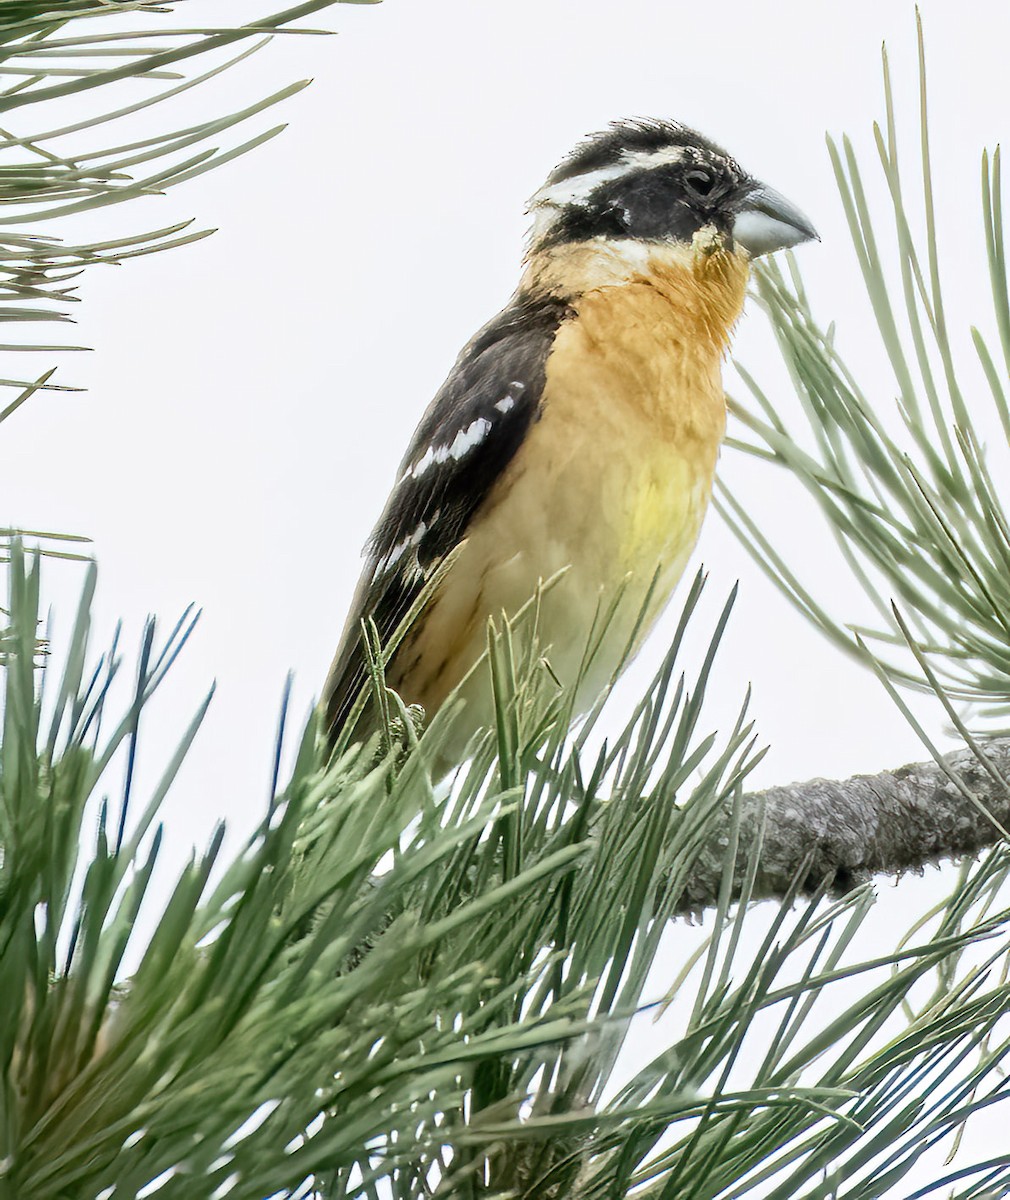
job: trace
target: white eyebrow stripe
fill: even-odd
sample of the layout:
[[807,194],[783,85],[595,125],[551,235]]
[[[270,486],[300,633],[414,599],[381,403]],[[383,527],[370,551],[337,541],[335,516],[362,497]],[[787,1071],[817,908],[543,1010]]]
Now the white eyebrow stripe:
[[679,162],[689,155],[690,147],[676,146],[649,151],[625,151],[617,162],[543,187],[530,200],[528,209],[533,210],[545,205],[556,207],[584,203],[595,189],[636,170],[650,168]]

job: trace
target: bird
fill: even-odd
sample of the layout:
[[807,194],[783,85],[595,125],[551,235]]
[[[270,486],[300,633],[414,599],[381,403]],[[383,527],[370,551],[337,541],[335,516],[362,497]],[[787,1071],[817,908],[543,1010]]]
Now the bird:
[[[353,714],[362,736],[375,728],[374,702],[355,703],[370,681],[363,622],[373,622],[380,643],[386,643],[426,592],[428,597],[384,665],[386,685],[430,719],[453,694],[460,702],[440,752],[446,767],[461,759],[471,736],[494,718],[487,672],[473,670],[486,647],[488,621],[516,615],[546,581],[553,582],[537,599],[537,635],[554,679],[577,688],[572,711],[583,714],[640,645],[668,601],[693,551],[709,500],[727,416],[721,369],[743,304],[752,260],[818,237],[808,218],[785,197],[744,170],[728,152],[698,132],[671,119],[623,119],[577,143],[528,202],[532,223],[517,291],[463,349],[414,432],[389,497],[365,549],[365,563],[323,691],[320,710],[327,743],[335,745]],[[587,668],[585,648],[598,616],[610,604],[610,618]]]

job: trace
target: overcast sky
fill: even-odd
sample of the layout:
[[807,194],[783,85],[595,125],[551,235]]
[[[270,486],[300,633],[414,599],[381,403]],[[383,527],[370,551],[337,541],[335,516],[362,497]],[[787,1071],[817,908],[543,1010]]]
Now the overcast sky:
[[[172,125],[231,110],[296,77],[315,76],[315,84],[280,110],[288,132],[251,156],[171,193],[55,231],[68,238],[154,228],[188,215],[219,233],[194,247],[86,275],[75,336],[96,353],[63,360],[60,379],[87,387],[86,394],[38,396],[4,427],[4,521],[91,535],[100,566],[98,626],[107,638],[119,616],[135,641],[148,611],[170,623],[191,600],[204,609],[199,629],[152,714],[140,771],[150,783],[212,679],[219,685],[209,718],[168,805],[172,854],[203,843],[218,817],[244,832],[263,811],[281,684],[292,669],[299,720],[320,688],[359,570],[361,547],[381,506],[413,426],[467,338],[506,301],[517,280],[528,197],[577,138],[625,115],[677,117],[723,143],[746,167],[794,200],[816,223],[824,241],[798,254],[821,318],[838,320],[841,342],[875,403],[890,405],[894,390],[876,346],[825,150],[824,132],[849,132],[870,167],[873,120],[881,117],[880,44],[888,41],[909,158],[916,129],[914,11],[911,3],[777,1],[773,4],[576,0],[390,0],[378,7],[340,7],[325,17],[338,38],[282,38],[247,67],[180,101]],[[707,624],[736,579],[742,587],[703,723],[728,727],[750,682],[758,730],[771,747],[756,784],[875,770],[927,756],[876,680],[828,646],[777,594],[717,518],[709,518],[695,560],[710,569]],[[1007,6],[925,1],[938,201],[949,311],[964,347],[968,322],[988,319],[977,178],[980,151],[1007,133]],[[720,470],[787,559],[844,620],[867,612],[818,518],[781,473],[727,452]],[[790,415],[798,411],[758,313],[746,314],[735,351]],[[936,877],[880,887],[882,921],[904,921],[939,887]],[[65,627],[79,580],[76,567],[47,569],[46,593]],[[669,639],[677,600],[626,685],[633,696]],[[252,5],[192,0],[184,19],[227,22]],[[937,706],[919,703],[925,725],[941,737]]]

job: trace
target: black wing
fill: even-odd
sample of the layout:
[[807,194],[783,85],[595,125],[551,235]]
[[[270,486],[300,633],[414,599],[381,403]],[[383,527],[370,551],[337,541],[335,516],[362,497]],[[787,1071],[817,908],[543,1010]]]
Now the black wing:
[[466,346],[420,422],[401,465],[399,478],[366,548],[366,563],[324,691],[326,721],[331,741],[338,735],[365,680],[365,663],[361,641],[361,620],[368,617],[375,621],[382,643],[391,637],[441,560],[463,539],[470,520],[513,457],[540,410],[546,363],[556,332],[568,312],[565,303],[553,299],[518,296]]

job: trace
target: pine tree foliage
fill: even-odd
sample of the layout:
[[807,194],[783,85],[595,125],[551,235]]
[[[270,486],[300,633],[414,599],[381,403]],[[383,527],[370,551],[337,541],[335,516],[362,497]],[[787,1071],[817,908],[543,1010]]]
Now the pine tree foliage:
[[[568,738],[565,705],[532,646],[523,650],[507,628],[491,642],[498,722],[449,793],[433,791],[427,769],[449,715],[435,722],[405,759],[354,750],[327,767],[319,764],[312,725],[303,733],[292,780],[277,793],[247,849],[232,863],[219,862],[220,836],[182,871],[167,902],[147,894],[161,844],[156,814],[207,706],[197,712],[163,778],[141,802],[131,788],[140,713],[188,635],[185,620],[159,646],[152,627],[141,645],[132,702],[117,713],[109,700],[123,661],[116,645],[91,665],[88,582],[62,678],[33,662],[40,569],[15,554],[11,598],[18,644],[8,669],[1,771],[4,857],[0,903],[0,970],[10,1002],[0,1034],[5,1138],[0,1194],[37,1197],[390,1196],[462,1195],[544,1197],[875,1196],[900,1179],[925,1148],[1004,1095],[1002,1017],[1007,1005],[1005,912],[997,904],[1008,856],[998,851],[972,872],[930,924],[888,955],[866,961],[848,952],[874,907],[867,888],[835,901],[785,902],[767,928],[723,895],[705,951],[665,981],[669,999],[685,1008],[681,1033],[635,1076],[615,1087],[617,1058],[714,812],[739,789],[755,754],[744,715],[725,739],[702,735],[700,720],[711,656],[690,689],[676,668],[687,623],[626,729],[593,752],[589,727]],[[136,921],[145,903],[162,913],[137,966],[122,977]],[[820,1014],[849,980],[859,1000],[829,1020]],[[113,801],[106,781],[125,763],[125,787]]]
[[[740,847],[740,825],[729,822],[723,887],[698,953],[671,968],[662,941],[719,818],[738,809],[759,750],[744,703],[731,729],[713,733],[703,705],[733,598],[708,634],[710,651],[689,675],[683,646],[706,638],[697,610],[703,579],[690,588],[674,643],[623,728],[602,703],[576,731],[569,730],[572,692],[558,688],[536,647],[536,602],[517,624],[490,630],[487,672],[497,719],[450,787],[433,787],[429,768],[453,711],[443,711],[419,737],[395,694],[382,689],[383,650],[376,648],[374,677],[388,720],[375,744],[321,758],[313,720],[297,734],[291,778],[276,777],[258,830],[238,855],[224,855],[220,833],[181,870],[167,894],[152,882],[161,847],[159,811],[207,708],[197,710],[161,780],[141,797],[133,780],[143,712],[190,635],[189,613],[164,637],[150,624],[131,668],[118,641],[99,653],[90,617],[96,572],[89,566],[73,636],[58,660],[38,655],[41,561],[13,541],[0,767],[0,1200],[409,1198],[649,1200],[858,1200],[894,1194],[930,1146],[949,1147],[967,1121],[1005,1099],[1010,964],[1005,846],[963,869],[949,897],[874,958],[866,955],[875,902],[869,887],[836,897],[827,878],[812,898],[799,900],[802,872],[780,904],[748,905],[762,841]],[[6,5],[10,46],[38,36],[70,74],[37,79],[38,58],[5,96],[29,113],[61,89],[91,90],[120,72],[153,78],[210,45],[216,50],[324,6],[307,4],[242,31],[187,33],[153,56],[137,34],[116,38],[127,17],[163,15],[164,6],[70,1],[57,11],[43,4]],[[853,383],[810,318],[802,291],[771,270],[760,285],[830,463],[846,462],[846,487],[835,486],[822,462],[807,478],[851,542],[850,529],[893,528],[852,483],[879,468],[896,489],[908,459],[852,429],[876,428],[866,406],[837,399]],[[156,185],[135,155],[159,157],[159,186],[236,152],[193,151],[196,129],[152,138],[26,175],[38,210],[117,201]],[[951,643],[947,593],[918,576],[901,591],[903,631],[931,629],[922,659],[981,691],[989,661],[978,592],[970,592],[977,623]],[[992,514],[989,483],[969,436],[916,442],[937,486],[914,529],[936,561],[953,551],[924,513],[948,509]],[[53,245],[3,243],[4,253],[37,250],[39,276],[17,305],[49,314],[59,310],[62,271],[191,236],[175,227],[61,260]],[[1010,1157],[1000,1150],[989,1162],[956,1164],[916,1195],[989,1200],[1010,1190]],[[619,1058],[630,1028],[660,996],[674,1026],[645,1067],[629,1073]],[[781,420],[771,408],[749,422],[784,459]],[[937,329],[937,293],[906,256],[916,296]],[[866,249],[871,229],[850,157],[846,184]],[[991,200],[990,254],[1002,255],[998,203]],[[134,52],[94,67],[93,46]],[[101,43],[87,42],[89,22],[103,21]],[[282,712],[277,761],[291,736]],[[209,139],[235,123],[202,125]],[[730,876],[742,848],[743,878]]]
[[[191,221],[96,241],[65,240],[53,231],[54,223],[141,196],[156,194],[231,161],[277,135],[284,125],[247,130],[260,116],[307,85],[302,80],[252,100],[241,110],[179,128],[172,119],[173,101],[263,49],[275,34],[299,28],[291,24],[332,5],[336,0],[311,0],[281,12],[262,13],[241,28],[178,28],[163,21],[171,7],[139,0],[20,0],[0,5],[0,322],[12,322],[12,338],[0,350],[20,363],[38,356],[83,349],[70,343],[38,341],[38,329],[70,322],[79,278],[86,269],[196,242],[211,231],[191,229]],[[72,386],[52,382],[56,366],[35,376],[23,365],[0,379],[10,398],[0,401],[0,425],[37,391],[66,390]],[[73,544],[87,539],[38,531],[0,530],[0,556],[11,536],[26,532],[54,555],[78,557]],[[178,70],[198,59],[199,71],[188,76]],[[143,113],[144,133],[136,137],[138,115]]]
[[[807,618],[845,649],[858,651],[867,643],[890,677],[931,691],[939,683],[953,700],[969,701],[1004,720],[1010,708],[1010,517],[997,480],[1006,469],[1010,424],[1006,378],[1010,368],[1010,318],[999,149],[981,158],[981,224],[964,218],[965,229],[978,229],[976,247],[987,252],[997,350],[975,326],[970,330],[977,363],[959,363],[942,293],[926,100],[926,59],[919,24],[920,195],[907,202],[908,181],[899,166],[894,97],[884,50],[885,126],[874,128],[877,151],[892,207],[888,246],[870,209],[859,164],[848,137],[828,147],[866,290],[893,377],[861,386],[837,349],[834,328],[821,328],[813,314],[795,262],[760,269],[757,294],[769,316],[809,428],[810,439],[789,428],[756,381],[744,371],[760,411],[735,404],[735,412],[760,440],[746,447],[784,464],[826,514],[847,564],[866,589],[880,622],[873,628],[844,626],[817,600],[814,581],[804,582],[748,517],[742,505],[724,492],[724,512],[773,578]],[[917,238],[910,206],[923,209],[922,231]],[[889,274],[897,280],[899,297],[888,286]]]

